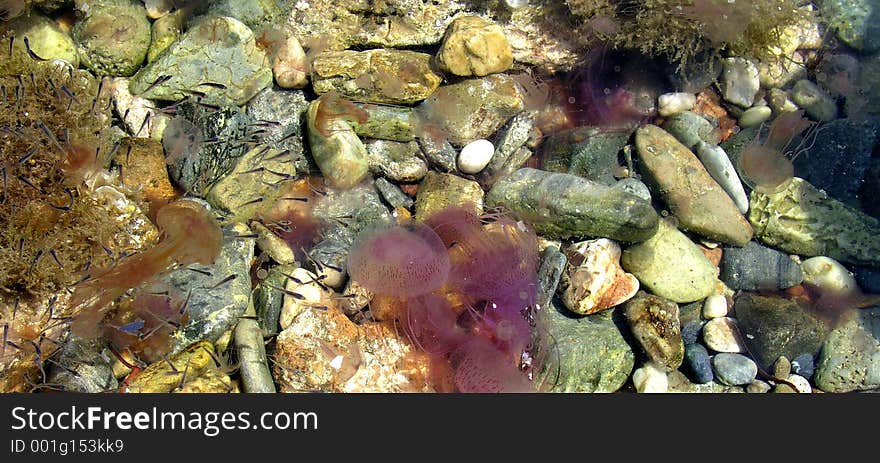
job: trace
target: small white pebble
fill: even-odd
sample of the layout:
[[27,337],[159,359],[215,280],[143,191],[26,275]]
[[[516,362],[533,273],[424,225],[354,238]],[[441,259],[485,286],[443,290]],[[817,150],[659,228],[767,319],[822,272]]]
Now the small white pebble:
[[666,372],[649,362],[635,371],[633,375],[633,383],[638,393],[664,393],[668,392],[668,380]]
[[696,103],[696,97],[694,94],[682,92],[665,93],[658,97],[658,110],[660,115],[665,117],[679,113],[693,108]]
[[471,142],[462,148],[458,158],[458,166],[460,171],[467,174],[475,174],[483,170],[491,160],[495,152],[495,148],[491,141],[483,139],[479,139]]
[[811,393],[812,389],[810,384],[808,380],[804,377],[796,374],[790,374],[786,379],[795,386],[798,393]]
[[759,125],[771,117],[772,111],[770,107],[766,106],[754,106],[743,112],[738,121],[739,125],[744,128],[753,127]]
[[706,319],[713,319],[726,316],[728,312],[727,299],[722,295],[717,294],[709,296],[705,299],[703,307],[703,317]]
[[736,321],[733,317],[719,317],[711,320],[706,323],[703,328],[703,341],[708,348],[717,352],[734,353],[739,353],[744,352],[744,344],[740,336]]
[[822,290],[840,293],[850,293],[859,290],[858,286],[853,275],[839,262],[829,257],[823,256],[816,256],[804,260],[801,264],[801,268],[804,274],[804,282],[814,285]]

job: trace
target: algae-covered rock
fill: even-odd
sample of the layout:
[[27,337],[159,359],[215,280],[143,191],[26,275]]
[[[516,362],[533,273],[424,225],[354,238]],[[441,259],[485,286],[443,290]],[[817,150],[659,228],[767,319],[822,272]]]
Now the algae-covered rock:
[[691,302],[705,298],[713,292],[716,286],[717,269],[691,240],[666,220],[660,220],[657,233],[647,240],[629,247],[622,253],[621,262],[624,269],[636,276],[642,284],[654,294],[678,303]]
[[366,143],[370,169],[374,174],[383,176],[396,181],[407,182],[415,182],[420,180],[428,173],[428,166],[421,156],[420,148],[414,140],[406,143],[387,140],[373,140]]
[[423,220],[435,213],[452,206],[475,207],[478,214],[482,212],[483,206],[483,191],[478,183],[450,174],[429,172],[419,186],[415,207],[415,216],[417,220]]
[[549,171],[577,175],[609,186],[616,183],[615,174],[619,174],[621,168],[618,161],[618,154],[623,148],[632,132],[624,131],[608,131],[598,127],[578,127],[552,135],[542,142],[541,150],[545,160],[542,167]]
[[36,12],[32,12],[28,15],[16,18],[6,26],[7,30],[18,39],[13,44],[13,53],[23,55],[27,53],[23,38],[28,37],[28,44],[33,52],[40,57],[46,59],[61,59],[67,61],[75,68],[79,67],[80,60],[76,46],[71,36],[66,33],[52,20]]
[[412,104],[429,97],[440,85],[442,78],[430,68],[431,55],[413,51],[399,50],[374,49],[360,52],[351,50],[337,51],[326,51],[317,55],[312,63],[312,84],[315,92],[321,94],[331,91],[336,91],[348,98],[366,102],[398,104]]
[[553,305],[538,311],[539,322],[544,326],[547,336],[541,338],[538,355],[544,358],[543,368],[536,377],[536,383],[543,384],[543,390],[562,393],[591,392],[607,393],[614,392],[622,387],[632,372],[635,362],[635,354],[617,324],[623,320],[615,320],[611,311],[606,311],[592,316],[575,318],[565,313],[563,309]]
[[84,19],[75,23],[73,30],[73,37],[78,46],[79,55],[83,65],[99,75],[131,76],[140,68],[146,56],[151,40],[150,24],[147,18],[144,6],[139,2],[99,2],[90,7]]
[[232,170],[218,180],[209,190],[206,199],[214,206],[229,213],[238,220],[245,221],[270,208],[287,191],[280,186],[286,181],[293,179],[297,173],[293,163],[283,156],[279,156],[280,150],[255,147],[239,159]]
[[830,333],[823,347],[816,366],[815,383],[822,390],[828,392],[847,392],[858,390],[874,389],[880,386],[880,307],[855,311]]
[[636,131],[636,146],[639,156],[639,166],[660,196],[679,220],[682,228],[717,241],[742,246],[752,238],[753,230],[733,201],[724,190],[710,175],[696,156],[673,136],[655,125],[645,125]]
[[356,104],[368,114],[366,121],[350,121],[352,128],[358,135],[368,138],[406,142],[414,140],[415,136],[416,121],[411,108],[402,106],[381,105],[366,103],[367,104]]
[[831,198],[801,178],[794,177],[786,187],[775,193],[751,192],[749,220],[753,225],[758,239],[768,245],[789,253],[811,256],[823,255],[842,261],[861,265],[880,266],[880,221]]
[[[164,100],[177,100],[189,95],[191,91],[205,92],[210,100],[242,105],[263,89],[271,85],[273,77],[266,54],[256,45],[254,33],[245,25],[232,17],[205,17],[190,28],[155,60],[139,71],[131,80],[131,92],[146,98]],[[221,86],[202,85],[207,82]],[[163,76],[171,77],[163,81]]]
[[[175,391],[182,392],[186,390],[194,392],[221,392],[216,388],[206,388],[204,382],[198,379],[212,370],[214,363],[215,349],[213,343],[206,341],[199,341],[188,345],[183,349],[164,360],[153,363],[133,378],[126,391],[132,393],[165,393]],[[226,377],[226,393],[233,388]]]
[[538,233],[554,238],[566,238],[575,236],[602,237],[628,242],[643,241],[653,235],[657,228],[659,217],[648,201],[627,192],[609,187],[574,175],[549,172],[530,168],[522,168],[498,181],[488,193],[485,204],[489,207],[505,206],[521,218],[532,224]]
[[180,37],[183,27],[185,19],[185,10],[178,10],[171,14],[168,14],[158,19],[152,24],[151,31],[151,35],[152,39],[147,54],[147,63],[153,63],[159,56],[163,52]]

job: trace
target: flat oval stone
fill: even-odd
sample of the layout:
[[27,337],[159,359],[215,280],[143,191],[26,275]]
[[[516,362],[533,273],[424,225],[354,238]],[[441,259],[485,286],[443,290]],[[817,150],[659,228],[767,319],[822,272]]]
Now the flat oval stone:
[[753,382],[757,375],[757,366],[754,361],[743,355],[732,353],[720,353],[715,355],[712,362],[717,376],[722,383],[733,386],[743,385],[747,385]]
[[717,352],[738,353],[744,352],[744,347],[743,342],[739,334],[736,320],[730,317],[721,317],[709,321],[703,328],[703,340],[707,347]]

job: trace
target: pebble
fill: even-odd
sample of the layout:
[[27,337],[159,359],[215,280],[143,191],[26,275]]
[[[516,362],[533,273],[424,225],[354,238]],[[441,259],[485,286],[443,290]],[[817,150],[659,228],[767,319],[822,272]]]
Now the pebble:
[[707,347],[717,352],[734,353],[741,353],[745,351],[743,341],[740,335],[736,319],[729,317],[720,317],[708,321],[703,327],[703,341]]
[[791,368],[791,363],[786,356],[780,356],[773,365],[772,373],[773,372],[773,377],[785,379],[792,373]]
[[585,126],[561,131],[550,136],[540,144],[540,148],[542,155],[542,166],[545,170],[576,175],[605,185],[612,186],[617,182],[616,176],[620,176],[622,168],[618,160],[619,154],[626,144],[632,133],[628,130],[617,130],[611,131],[599,127]]
[[745,128],[757,126],[770,118],[772,114],[772,109],[768,106],[753,106],[745,111],[738,120],[738,124],[742,127]]
[[880,269],[864,267],[854,267],[856,281],[859,287],[865,292],[871,294],[880,294]]
[[695,343],[698,341],[703,325],[699,321],[683,322],[682,325],[681,332],[683,343],[687,346]]
[[437,61],[441,70],[460,76],[482,76],[505,71],[511,67],[513,63],[512,49],[500,25],[490,23],[478,16],[459,16],[448,26],[437,55]]
[[469,143],[462,148],[458,157],[458,167],[461,172],[467,174],[476,174],[482,171],[491,161],[495,152],[495,147],[489,140],[483,139],[478,139]]
[[576,236],[602,237],[625,242],[643,241],[656,233],[659,217],[649,202],[636,196],[574,175],[549,172],[531,168],[521,168],[496,182],[487,195],[486,200],[487,207],[505,206],[529,221],[538,233],[550,238],[566,238]]
[[[29,15],[17,17],[5,25],[10,33],[16,37],[28,37],[31,50],[40,57],[50,60],[55,59],[61,59],[68,62],[75,68],[79,68],[80,60],[76,45],[70,35],[64,31],[52,20],[36,11],[30,11]],[[18,40],[13,45],[13,54],[18,54],[24,56],[27,52],[23,40]]]
[[766,97],[769,106],[770,106],[774,113],[778,114],[796,111],[800,109],[791,99],[788,93],[784,90],[777,88],[771,88],[767,93]]
[[735,386],[751,384],[755,380],[758,371],[757,366],[754,361],[744,355],[733,353],[719,353],[713,357],[712,362],[715,373],[720,381],[724,384]]
[[608,239],[603,238],[571,244],[565,251],[569,264],[560,281],[561,297],[567,308],[578,314],[589,315],[618,305],[632,298],[639,289],[639,283],[635,276],[624,271],[620,265],[621,248],[617,243]]
[[766,393],[771,390],[771,386],[767,382],[760,380],[756,379],[746,387],[746,392],[751,393]]
[[186,15],[184,10],[177,10],[173,14],[169,14],[162,17],[153,22],[151,29],[151,41],[146,58],[148,63],[155,61],[161,53],[165,51],[170,45],[179,39],[186,19]]
[[758,62],[759,78],[762,88],[772,88],[779,89],[788,87],[797,80],[805,78],[809,72],[805,65],[806,59],[805,53],[798,51],[782,56],[775,56]]
[[635,143],[639,159],[639,165],[643,174],[658,187],[661,198],[678,220],[681,228],[716,241],[741,246],[748,242],[753,236],[753,230],[733,201],[705,169],[697,157],[674,137],[659,127],[648,124],[638,128],[636,132]]
[[517,154],[524,150],[531,155],[530,151],[524,147],[534,129],[535,117],[531,111],[523,111],[516,115],[495,134],[496,144],[495,153],[489,163],[481,173],[480,182],[485,186],[490,187],[500,178],[518,169],[526,161]]
[[695,152],[702,163],[706,170],[731,198],[740,212],[745,215],[748,211],[749,201],[741,181],[729,157],[722,147],[716,145],[712,145],[700,140],[695,147]]
[[[229,213],[238,220],[246,221],[271,208],[287,191],[275,184],[279,175],[285,175],[289,178],[295,178],[297,172],[294,165],[286,158],[277,156],[280,150],[269,149],[268,151],[259,147],[255,147],[238,159],[234,167],[225,175],[216,181],[210,188],[206,196],[207,201],[213,206]],[[251,203],[248,198],[263,198],[263,201]],[[262,171],[253,172],[259,168],[266,168]]]
[[684,364],[686,365],[689,378],[696,383],[703,384],[711,382],[714,378],[710,357],[707,349],[700,344],[694,343],[685,345],[685,355]]
[[550,306],[550,301],[555,294],[564,271],[567,265],[567,258],[564,253],[559,250],[558,246],[554,245],[549,245],[542,252],[540,266],[538,272],[538,290],[536,298],[536,306],[540,308],[545,308]]
[[754,63],[743,58],[733,57],[723,59],[723,70],[721,78],[722,97],[729,102],[745,108],[751,107],[754,101],[756,95],[760,87],[759,75],[758,70]]
[[660,220],[658,231],[649,240],[627,247],[622,254],[621,262],[623,269],[635,275],[644,287],[657,295],[678,303],[686,303],[703,299],[715,291],[717,269],[691,240],[666,220]]
[[365,145],[346,121],[340,118],[335,118],[322,122],[322,126],[326,125],[322,131],[317,128],[317,117],[319,109],[323,104],[334,105],[328,96],[311,101],[307,114],[308,140],[314,159],[325,178],[333,187],[343,189],[351,188],[365,178],[369,172],[369,155]]
[[[795,385],[796,391],[798,393],[812,393],[812,387],[808,379],[802,376],[795,374],[789,374],[786,380]],[[782,383],[776,387],[783,385]]]
[[662,369],[650,363],[648,363],[633,372],[633,383],[638,393],[668,393],[668,381],[666,372]]
[[414,203],[413,199],[406,195],[400,188],[383,177],[375,178],[374,184],[384,200],[393,208],[401,207],[407,209],[409,209]]
[[309,68],[305,52],[298,39],[293,35],[288,35],[275,52],[273,59],[272,68],[276,83],[282,88],[304,88],[308,83],[308,70]]
[[[281,330],[287,329],[302,312],[308,310],[322,310],[330,304],[332,295],[318,284],[317,275],[303,268],[294,268],[289,275],[294,278],[286,278],[285,293],[279,319],[279,323]],[[291,294],[299,295],[295,297]]]
[[661,116],[666,117],[685,111],[693,109],[696,103],[696,97],[693,93],[681,92],[673,92],[660,95],[658,98],[658,111]]
[[813,376],[815,369],[813,356],[809,354],[800,354],[791,361],[791,371],[794,373],[809,379]]
[[651,200],[651,193],[648,187],[640,180],[634,177],[627,177],[618,181],[612,185],[612,188],[621,190],[636,196],[650,202]]
[[837,105],[835,99],[817,86],[816,84],[806,79],[801,79],[795,83],[790,92],[792,101],[805,110],[808,115],[813,119],[822,122],[832,121],[837,116]]
[[[872,266],[880,265],[880,221],[833,199],[803,179],[795,177],[781,191],[768,194],[753,191],[750,197],[749,221],[753,224],[756,235],[763,243],[785,252],[808,256],[826,256],[844,262]],[[781,216],[785,216],[787,220],[777,220]]]
[[640,291],[632,300],[628,301],[624,307],[624,312],[631,331],[650,360],[660,367],[670,370],[674,370],[681,366],[684,356],[684,346],[681,336],[678,304],[657,296]]
[[786,289],[802,282],[804,276],[800,266],[792,259],[788,255],[762,245],[753,240],[742,247],[725,247],[720,264],[720,273],[719,278],[729,287],[734,290],[761,291]]
[[705,319],[709,320],[726,316],[728,312],[727,299],[724,295],[714,294],[707,297],[704,302],[702,314]]

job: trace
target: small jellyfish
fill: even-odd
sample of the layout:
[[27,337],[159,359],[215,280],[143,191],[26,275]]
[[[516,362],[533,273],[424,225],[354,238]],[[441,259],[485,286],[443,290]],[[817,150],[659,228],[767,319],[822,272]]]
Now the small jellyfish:
[[444,244],[431,228],[418,222],[411,223],[377,231],[364,231],[358,238],[349,255],[348,267],[351,278],[376,294],[405,298],[416,297],[433,291],[443,285],[449,273],[450,265]]

